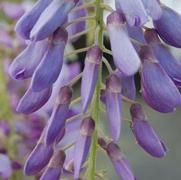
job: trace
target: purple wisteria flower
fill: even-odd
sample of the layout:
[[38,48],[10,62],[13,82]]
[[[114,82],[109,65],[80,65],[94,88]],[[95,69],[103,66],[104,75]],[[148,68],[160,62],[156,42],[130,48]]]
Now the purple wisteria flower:
[[165,156],[166,154],[167,149],[163,142],[161,141],[155,132],[154,129],[150,126],[140,104],[133,104],[130,109],[132,120],[131,128],[138,143],[143,149],[151,155],[159,158]]

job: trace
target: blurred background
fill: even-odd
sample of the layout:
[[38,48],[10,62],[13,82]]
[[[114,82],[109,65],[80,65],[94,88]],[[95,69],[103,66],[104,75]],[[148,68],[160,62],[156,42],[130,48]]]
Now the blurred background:
[[[27,82],[15,82],[8,77],[7,68],[12,59],[25,47],[25,42],[15,35],[13,28],[18,18],[23,14],[26,9],[30,8],[33,1],[27,1],[9,0],[11,1],[0,0],[0,153],[5,154],[8,152],[9,157],[7,157],[0,155],[0,175],[4,171],[2,163],[6,163],[8,167],[13,167],[13,169],[21,171],[22,165],[25,158],[35,144],[45,123],[44,118],[38,116],[40,115],[24,116],[20,116],[14,112],[19,97],[20,97],[27,87]],[[122,150],[129,160],[132,166],[136,176],[140,180],[181,180],[181,107],[176,112],[168,114],[161,114],[148,107],[142,100],[139,93],[139,89],[138,87],[137,96],[137,100],[142,104],[150,122],[162,139],[167,145],[169,149],[167,156],[162,159],[156,159],[148,155],[137,145],[127,122],[124,122],[120,144]],[[98,169],[104,169],[107,173],[108,180],[118,180],[118,179],[107,156],[99,152],[98,157]],[[181,13],[181,1],[177,0],[161,0],[161,2]],[[21,8],[14,12],[6,8],[4,4],[8,2],[21,4]],[[85,44],[85,37],[82,37],[73,44],[75,48],[77,48]],[[173,48],[171,50],[178,60],[181,60],[181,50]],[[130,119],[128,104],[124,104],[124,117]],[[82,54],[75,58],[80,62],[80,67],[82,70],[83,64],[83,59],[86,54]],[[104,115],[103,114],[101,125],[105,130],[108,134],[108,130]],[[29,179],[20,175],[14,173],[12,179],[14,180]],[[17,136],[10,137],[9,135],[15,131],[17,132]],[[114,7],[114,3],[110,0],[106,0],[110,5]],[[136,80],[137,85],[139,88],[139,78],[137,75]],[[73,64],[70,58],[68,64]],[[106,47],[110,45],[105,41]],[[12,170],[6,170],[9,174]],[[33,130],[34,135],[30,135],[30,134]],[[14,128],[13,132],[9,129]],[[10,149],[6,149],[5,147],[9,147]],[[13,15],[16,14],[17,18]],[[79,88],[77,85],[77,91]]]

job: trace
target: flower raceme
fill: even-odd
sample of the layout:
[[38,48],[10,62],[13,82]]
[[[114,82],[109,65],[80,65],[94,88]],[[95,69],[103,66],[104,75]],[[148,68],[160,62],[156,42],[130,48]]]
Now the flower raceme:
[[[120,137],[122,124],[124,123],[124,113],[121,108],[124,101],[130,104],[131,122],[131,129],[138,143],[146,152],[155,157],[164,157],[166,153],[166,147],[148,122],[141,106],[135,101],[136,95],[136,85],[134,81],[135,74],[139,72],[141,79],[141,93],[146,103],[155,110],[164,113],[173,112],[176,108],[181,106],[181,96],[177,88],[181,86],[181,65],[161,41],[159,37],[169,45],[180,47],[180,15],[175,11],[155,0],[126,0],[115,0],[116,7],[115,11],[103,1],[96,0],[90,3],[86,3],[81,0],[38,0],[33,7],[20,18],[15,28],[17,34],[27,41],[27,46],[15,59],[8,70],[12,78],[18,80],[30,79],[30,86],[18,104],[17,111],[25,114],[40,113],[46,114],[47,122],[41,137],[25,164],[24,170],[26,175],[41,174],[41,180],[58,179],[62,177],[78,179],[88,174],[88,180],[94,179],[94,175],[101,174],[95,170],[96,151],[98,147],[106,151],[119,178],[126,180],[134,180],[135,176],[127,160],[117,144]],[[71,55],[86,52],[83,70],[80,73],[80,66],[68,65],[66,61]],[[102,130],[98,123],[104,123],[100,116],[102,109],[106,111],[111,136],[107,138],[105,134],[101,139]],[[80,35],[86,35],[89,46],[69,52],[73,42],[78,41]],[[74,86],[81,77],[80,97],[74,99]],[[110,39],[111,50],[104,48],[104,30]],[[105,53],[112,55],[115,66],[112,67],[108,60],[104,57]],[[102,72],[103,62],[107,67],[109,75],[105,78]],[[111,11],[107,18],[107,25],[103,19],[103,10]],[[155,27],[147,28],[144,24],[149,21],[149,15]],[[92,25],[95,25],[95,31],[90,31]],[[96,22],[90,23],[89,19]]]

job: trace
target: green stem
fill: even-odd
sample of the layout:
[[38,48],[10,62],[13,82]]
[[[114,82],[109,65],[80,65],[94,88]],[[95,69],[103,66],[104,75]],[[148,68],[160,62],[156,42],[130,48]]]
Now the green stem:
[[[102,63],[100,66],[98,80],[96,86],[94,95],[90,109],[91,114],[93,119],[95,120],[96,126],[95,131],[93,135],[92,140],[88,162],[87,177],[88,180],[93,180],[95,179],[96,171],[96,161],[97,149],[98,131],[100,115],[100,95],[102,80]],[[96,0],[95,5],[96,3],[96,19],[97,25],[99,29],[98,34],[99,35],[95,37],[99,38],[95,40],[98,45],[102,50],[103,48],[103,9],[101,8],[102,0]]]

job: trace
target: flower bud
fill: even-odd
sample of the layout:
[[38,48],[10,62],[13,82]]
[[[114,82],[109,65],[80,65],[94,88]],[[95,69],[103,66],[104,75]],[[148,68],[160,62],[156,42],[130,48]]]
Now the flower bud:
[[140,61],[139,57],[130,40],[127,32],[126,25],[124,21],[124,19],[118,12],[114,11],[114,12],[110,14],[107,18],[107,29],[109,34],[111,46],[112,51],[113,55],[114,62],[116,66],[124,75],[129,76],[135,74],[138,70],[140,66]]
[[54,34],[53,36],[50,44],[48,50],[44,56],[41,62],[38,66],[33,76],[32,81],[32,89],[35,91],[40,91],[51,86],[57,79],[59,75],[62,68],[64,52],[65,44],[66,46],[67,36],[67,32],[63,29],[59,28]]
[[127,1],[121,0],[116,0],[116,9],[125,15],[126,19],[126,20],[130,26],[141,26],[147,22],[148,20],[147,14],[143,4],[141,0],[136,0],[138,1],[132,0],[125,0]]
[[168,44],[176,47],[181,48],[181,15],[177,13],[177,12],[166,6],[162,6],[162,15],[159,19],[154,21],[154,26],[157,31],[159,35],[162,39],[164,41]]
[[19,20],[16,25],[15,29],[18,34],[23,38],[25,39],[29,39],[30,33],[33,27],[41,14],[51,2],[53,0],[38,0],[31,10],[25,13]]
[[162,66],[169,76],[174,82],[178,87],[181,87],[181,64],[171,53],[166,46],[163,45],[159,39],[155,30],[151,29],[146,31],[145,32],[145,36],[154,53],[155,56],[159,62],[161,66]]
[[51,87],[43,90],[39,92],[34,92],[31,87],[26,91],[26,92],[22,98],[21,99],[16,110],[18,112],[24,113],[25,114],[29,114],[34,112],[41,108],[48,100],[51,95],[52,89]]
[[107,147],[107,153],[111,161],[118,176],[123,180],[135,180],[135,178],[132,171],[130,166],[128,162],[124,157],[124,156],[121,152],[119,146],[113,142],[110,142]]
[[84,163],[86,159],[89,152],[89,150],[91,143],[91,137],[95,128],[95,124],[94,120],[90,117],[83,119],[80,129],[80,133],[77,138],[77,140],[75,144],[74,151],[74,179],[78,179],[79,177],[80,172],[82,164]]
[[108,116],[110,131],[113,139],[116,141],[119,139],[120,135],[121,127],[122,109],[121,92],[121,87],[120,82],[118,78],[115,74],[112,74],[107,78],[106,83],[106,89],[105,93],[106,105],[106,109]]
[[76,5],[77,1],[78,0],[53,0],[47,8],[43,11],[33,28],[30,34],[30,38],[36,41],[38,41],[46,38],[55,32],[58,27],[62,26],[62,24],[66,21],[68,14],[72,8]]
[[42,142],[43,134],[45,133],[43,133],[39,141],[31,153],[26,161],[24,168],[24,171],[26,175],[33,175],[41,171],[48,163],[53,154],[53,148],[51,146],[47,146]]
[[48,123],[45,136],[45,142],[47,145],[51,145],[55,142],[57,138],[59,139],[60,132],[64,130],[65,126],[65,121],[68,117],[69,109],[69,105],[71,101],[72,93],[71,87],[65,86],[61,88],[60,91],[59,95],[61,95],[58,98],[58,102],[55,106],[53,110],[52,114],[48,122]]
[[65,153],[62,151],[57,151],[59,152],[55,152],[49,163],[49,164],[44,172],[41,177],[40,180],[50,180],[48,179],[52,180],[50,179],[55,180],[59,180],[61,175],[62,170],[65,159]]
[[44,55],[47,49],[48,45],[48,41],[47,39],[36,43],[34,42],[30,42],[26,48],[18,55],[12,63],[9,69],[9,73],[13,79],[26,79],[32,76],[34,72]]
[[131,128],[136,139],[138,143],[146,152],[155,157],[162,157],[166,155],[167,148],[159,138],[152,127],[150,125],[146,119],[146,118],[143,111],[142,110],[141,105],[137,104],[133,104],[130,110],[132,118],[132,123]]
[[160,4],[158,1],[159,0],[142,0],[142,1],[147,12],[152,18],[153,20],[157,20],[161,17],[162,13],[161,5]]
[[141,88],[142,95],[146,102],[154,109],[160,112],[166,113],[174,111],[176,107],[181,106],[181,96],[178,90],[173,82],[169,77],[165,71],[161,66],[161,65],[157,63],[154,59],[152,59],[153,55],[148,53],[150,53],[149,48],[143,47],[141,51],[142,51],[142,56],[144,60],[141,72],[141,82],[142,90]]
[[101,49],[97,46],[92,46],[88,51],[86,55],[85,64],[85,66],[83,72],[81,86],[81,92],[82,104],[82,108],[83,112],[86,112],[91,101],[95,88],[98,77],[99,69],[102,57],[102,53]]

